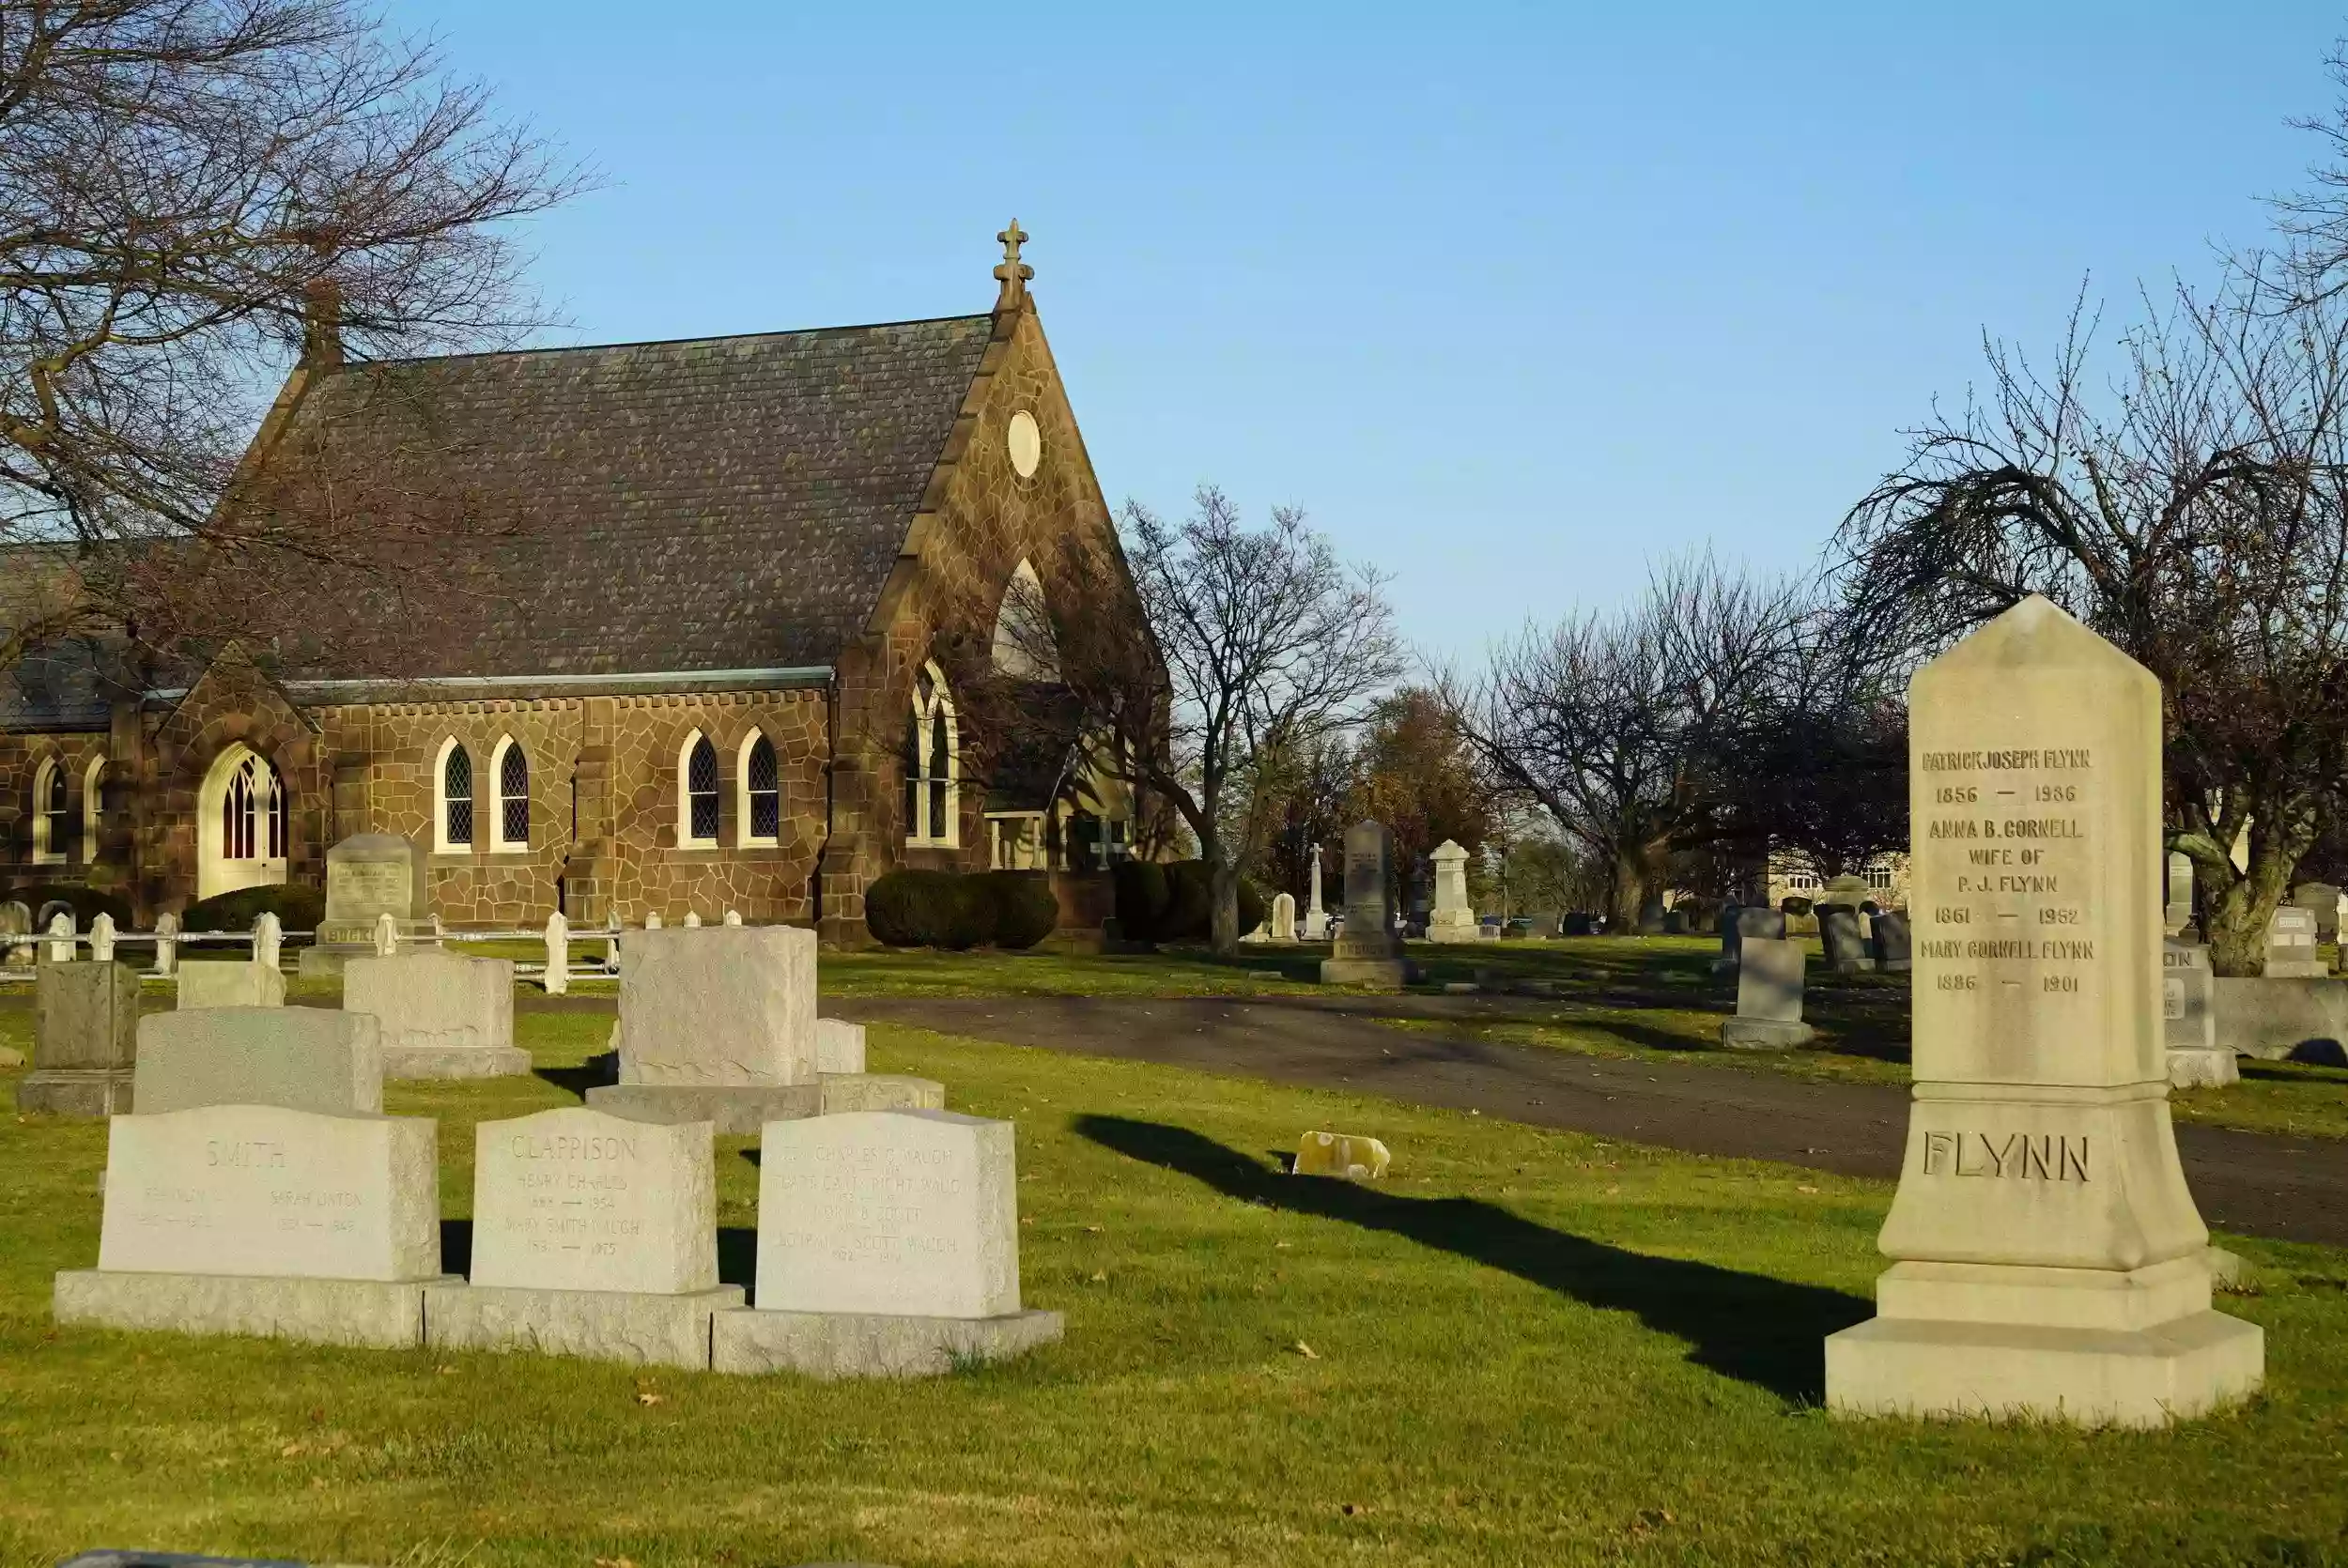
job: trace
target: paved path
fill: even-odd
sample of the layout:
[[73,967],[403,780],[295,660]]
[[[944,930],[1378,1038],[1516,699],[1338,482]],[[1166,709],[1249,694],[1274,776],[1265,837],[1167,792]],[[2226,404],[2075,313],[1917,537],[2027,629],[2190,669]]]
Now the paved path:
[[[1422,1104],[1448,1107],[1696,1152],[1769,1160],[1870,1177],[1896,1178],[1906,1132],[1908,1092],[1898,1087],[1815,1082],[1694,1061],[1669,1064],[1587,1057],[1567,1052],[1378,1027],[1376,1013],[1468,1017],[1487,1009],[1444,998],[1349,999],[881,998],[827,1000],[825,1011],[853,1020],[895,1022],[1010,1043],[1157,1062],[1315,1086],[1339,1086]],[[2348,1140],[2294,1139],[2180,1124],[2177,1142],[2197,1200],[2209,1224],[2245,1234],[2348,1246]]]

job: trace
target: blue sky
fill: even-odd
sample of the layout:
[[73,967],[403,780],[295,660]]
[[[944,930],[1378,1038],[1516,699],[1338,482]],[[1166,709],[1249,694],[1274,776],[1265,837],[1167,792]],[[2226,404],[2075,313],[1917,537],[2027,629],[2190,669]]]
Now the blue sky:
[[1494,632],[1634,593],[1652,557],[1696,546],[1770,569],[1813,561],[1840,515],[1900,453],[1900,432],[1975,377],[1982,331],[2046,344],[2082,284],[2124,305],[2139,278],[2209,277],[2215,248],[2257,242],[2269,222],[2258,197],[2296,185],[2320,145],[2284,122],[2332,102],[2322,62],[2348,9],[2280,0],[2245,6],[2120,3],[1615,6],[688,4],[660,9],[606,0],[390,0],[395,26],[439,33],[449,61],[606,176],[604,186],[532,228],[538,283],[570,323],[548,342],[621,341],[959,314],[992,302],[993,234],[1014,213],[1030,233],[1037,298],[1106,492],[1177,511],[1208,480],[1254,511],[1296,501],[1353,557],[1392,571],[1407,633],[1430,653],[1474,654]]

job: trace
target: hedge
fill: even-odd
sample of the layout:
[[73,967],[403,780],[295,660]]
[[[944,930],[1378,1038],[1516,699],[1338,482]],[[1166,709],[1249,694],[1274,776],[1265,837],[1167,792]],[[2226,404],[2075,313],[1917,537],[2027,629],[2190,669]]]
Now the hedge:
[[1045,872],[999,870],[982,873],[972,879],[983,885],[993,915],[989,939],[999,948],[1028,949],[1052,932],[1058,923],[1058,903]]
[[128,928],[133,919],[131,902],[120,895],[75,884],[39,884],[0,891],[0,901],[23,901],[34,915],[36,930],[45,929],[45,922],[39,917],[46,905],[62,902],[71,909],[77,930],[86,930],[101,912],[112,916],[117,927]]
[[[1169,863],[1162,868],[1167,888],[1167,901],[1157,921],[1151,939],[1176,942],[1211,940],[1212,929],[1212,894],[1210,870],[1203,860],[1196,859]],[[1238,885],[1238,930],[1243,935],[1262,924],[1267,916],[1268,903],[1260,889],[1244,877]]]
[[876,939],[889,945],[965,949],[986,939],[994,923],[991,900],[982,888],[966,885],[971,880],[952,872],[906,869],[884,874],[868,888],[865,898],[867,928]]
[[191,932],[248,931],[258,915],[265,911],[275,913],[284,930],[314,930],[323,918],[324,894],[321,888],[288,884],[249,887],[222,894],[190,904],[181,914],[182,930]]
[[1144,943],[1156,940],[1169,903],[1170,893],[1165,867],[1159,863],[1126,859],[1112,866],[1115,910],[1120,939]]

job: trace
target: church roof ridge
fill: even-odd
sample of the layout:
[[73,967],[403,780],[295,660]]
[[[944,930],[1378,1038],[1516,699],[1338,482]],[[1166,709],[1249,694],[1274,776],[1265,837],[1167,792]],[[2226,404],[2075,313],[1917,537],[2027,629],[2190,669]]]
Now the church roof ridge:
[[498,349],[471,350],[446,354],[404,356],[373,360],[349,360],[335,368],[339,371],[363,371],[415,365],[440,365],[462,361],[545,355],[578,354],[630,349],[743,344],[762,341],[980,322],[991,319],[990,312],[967,312],[922,317],[825,326],[569,345],[541,345]]

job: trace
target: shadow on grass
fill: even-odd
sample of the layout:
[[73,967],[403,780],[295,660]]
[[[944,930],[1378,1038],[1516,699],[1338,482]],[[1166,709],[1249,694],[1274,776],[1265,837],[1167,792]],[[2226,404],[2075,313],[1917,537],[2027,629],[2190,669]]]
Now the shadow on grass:
[[534,1076],[583,1100],[588,1088],[608,1084],[611,1078],[594,1062],[573,1067],[536,1067],[533,1068]]
[[1505,1272],[1599,1309],[1632,1312],[1650,1329],[1689,1341],[1695,1364],[1767,1390],[1787,1400],[1815,1404],[1822,1399],[1824,1337],[1872,1316],[1873,1303],[1843,1293],[1693,1262],[1646,1256],[1545,1227],[1476,1199],[1413,1199],[1334,1179],[1291,1177],[1187,1129],[1120,1117],[1085,1115],[1075,1120],[1076,1132],[1106,1149],[1186,1176],[1233,1198],[1393,1234]]

